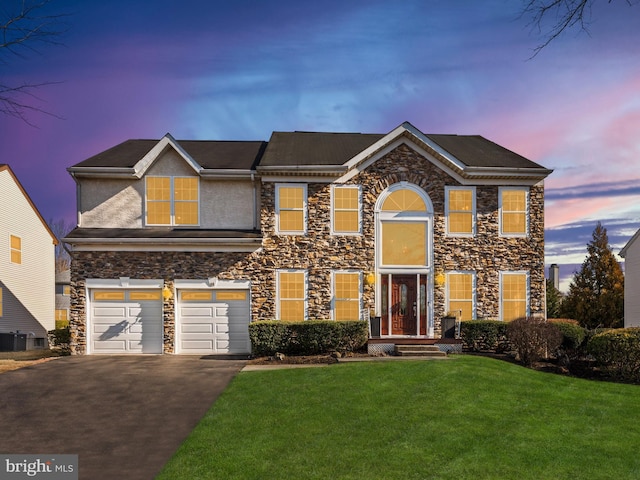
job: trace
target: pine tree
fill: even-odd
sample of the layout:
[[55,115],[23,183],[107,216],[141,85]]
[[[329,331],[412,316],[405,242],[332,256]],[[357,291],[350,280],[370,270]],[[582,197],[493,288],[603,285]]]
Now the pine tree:
[[546,279],[546,304],[547,318],[559,318],[561,313],[562,293],[557,289],[555,287],[551,279]]
[[613,253],[608,243],[607,230],[598,222],[592,235],[593,239],[587,246],[588,254],[579,272],[575,274],[569,288],[569,292],[561,305],[563,316],[576,319],[583,326],[587,328],[606,327],[614,328],[623,326],[624,312],[624,278],[622,270]]

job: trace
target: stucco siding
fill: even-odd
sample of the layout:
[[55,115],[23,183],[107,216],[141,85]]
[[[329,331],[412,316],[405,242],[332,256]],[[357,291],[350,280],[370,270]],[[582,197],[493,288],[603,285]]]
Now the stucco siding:
[[629,247],[626,253],[625,262],[625,275],[624,322],[624,327],[640,327],[640,297],[638,293],[640,290],[640,241],[635,241]]
[[[9,172],[0,171],[0,262],[0,283],[3,290],[3,314],[0,318],[0,333],[19,330],[24,333],[32,333],[37,337],[46,337],[46,331],[54,328],[55,288],[54,247],[53,239]],[[21,240],[21,263],[12,263],[10,255],[10,235],[18,236]]]
[[[80,226],[84,228],[140,228],[144,227],[145,197],[145,177],[154,176],[192,177],[198,175],[193,168],[174,151],[170,150],[161,156],[146,172],[142,179],[101,179],[81,178],[79,193]],[[212,229],[253,229],[256,216],[256,205],[254,199],[259,197],[259,182],[232,180],[212,180],[200,177],[200,227]],[[255,183],[257,191],[253,192]]]
[[80,220],[80,226],[86,228],[141,228],[143,224],[144,180],[135,181],[127,180],[101,179],[82,179],[79,198]]

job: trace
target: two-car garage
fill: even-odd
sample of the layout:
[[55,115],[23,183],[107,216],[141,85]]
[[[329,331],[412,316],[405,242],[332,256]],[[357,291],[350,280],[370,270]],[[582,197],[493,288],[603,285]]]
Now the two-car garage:
[[[248,354],[251,350],[248,331],[250,319],[250,292],[248,282],[208,282],[176,280],[174,291],[162,290],[163,280],[143,280],[122,279],[87,281],[88,315],[87,348],[89,354],[161,354],[164,350],[165,337],[169,339],[168,352],[173,345],[173,352],[179,354],[214,355],[237,354]],[[166,320],[163,311],[163,297],[175,307]],[[176,328],[165,328],[165,323],[170,325],[172,319]]]

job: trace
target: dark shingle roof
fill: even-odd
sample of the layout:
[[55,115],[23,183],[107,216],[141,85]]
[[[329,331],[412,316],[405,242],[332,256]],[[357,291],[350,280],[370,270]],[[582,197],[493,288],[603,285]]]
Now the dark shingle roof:
[[[249,170],[254,169],[266,146],[266,142],[262,141],[206,141],[178,140],[177,143],[202,167],[210,169],[240,169]],[[113,147],[75,165],[73,167],[111,167],[132,168],[140,160],[157,144],[160,140],[128,140]]]
[[68,239],[81,239],[104,238],[120,239],[141,238],[172,239],[187,239],[191,238],[210,239],[235,239],[239,238],[254,239],[261,238],[261,232],[257,230],[223,230],[201,229],[165,228],[159,227],[157,228],[140,228],[136,229],[118,228],[77,228],[71,231],[66,237]]
[[532,161],[497,144],[479,135],[457,135],[435,134],[428,134],[427,137],[466,165],[472,167],[494,167],[517,168],[541,168],[541,166]]
[[339,165],[343,164],[368,147],[386,135],[379,134],[343,133],[297,132],[273,132],[259,166],[286,166],[309,165]]

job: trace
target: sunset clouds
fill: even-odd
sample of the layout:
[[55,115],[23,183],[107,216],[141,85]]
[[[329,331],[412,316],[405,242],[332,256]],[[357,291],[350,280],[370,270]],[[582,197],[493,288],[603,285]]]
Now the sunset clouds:
[[544,39],[520,16],[524,2],[501,0],[410,0],[400,3],[376,0],[274,1],[251,1],[159,0],[151,4],[117,0],[108,1],[52,0],[49,9],[72,14],[64,48],[47,47],[41,54],[13,61],[2,70],[3,82],[40,81],[61,82],[38,90],[37,105],[63,119],[34,114],[35,129],[8,117],[0,117],[0,162],[9,163],[46,218],[74,218],[75,188],[65,168],[128,138],[159,138],[168,132],[178,139],[268,139],[272,130],[352,131],[385,133],[408,120],[426,133],[480,134],[555,171],[546,181],[547,262],[579,264],[596,221],[602,221],[617,252],[640,225],[640,55],[636,25],[640,7],[620,2],[594,3],[590,35],[573,30],[557,39],[532,60],[533,49]]

